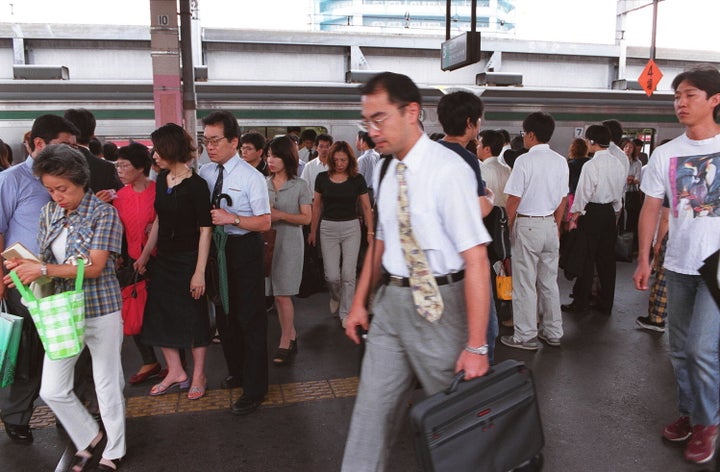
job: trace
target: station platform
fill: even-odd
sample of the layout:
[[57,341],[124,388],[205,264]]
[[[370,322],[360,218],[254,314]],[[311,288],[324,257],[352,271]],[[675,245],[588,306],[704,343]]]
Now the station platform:
[[[126,387],[127,407],[127,455],[119,470],[130,472],[157,471],[235,471],[239,472],[292,471],[339,471],[358,381],[359,348],[345,338],[338,321],[329,312],[327,294],[319,293],[306,299],[295,299],[299,354],[291,367],[270,367],[271,388],[266,402],[250,416],[238,417],[230,413],[230,405],[242,391],[218,388],[227,373],[219,344],[210,345],[207,362],[208,395],[191,403],[182,392],[153,398],[147,395],[152,383]],[[681,446],[664,442],[660,435],[664,425],[676,419],[674,378],[668,357],[667,333],[653,333],[637,329],[635,317],[646,314],[648,293],[634,290],[631,279],[635,264],[619,262],[615,308],[611,316],[590,312],[582,315],[563,313],[565,332],[560,349],[544,345],[537,353],[497,345],[496,361],[512,358],[523,361],[534,371],[546,441],[544,472],[597,471],[720,471],[715,460],[701,466],[684,462]],[[35,440],[32,445],[17,445],[0,433],[0,468],[1,472],[55,471],[68,446],[68,438],[57,431],[52,413],[39,401],[32,423]],[[405,427],[393,449],[388,471],[403,472],[417,471],[409,428]],[[141,362],[132,340],[126,339],[122,357],[127,378],[138,369]],[[269,313],[271,355],[275,350],[279,329],[275,311]],[[571,284],[560,275],[561,302],[568,303]],[[509,329],[501,327],[501,334],[509,334]]]

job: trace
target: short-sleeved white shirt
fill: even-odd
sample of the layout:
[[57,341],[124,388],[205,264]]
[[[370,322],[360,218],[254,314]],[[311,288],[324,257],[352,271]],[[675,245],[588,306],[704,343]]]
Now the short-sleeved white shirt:
[[566,159],[551,149],[548,144],[539,144],[532,147],[529,152],[518,157],[505,187],[505,193],[522,198],[517,211],[520,214],[531,216],[547,216],[555,212],[562,200],[568,193],[569,171]]
[[674,272],[691,275],[698,275],[698,270],[706,258],[720,248],[720,134],[706,140],[692,140],[684,134],[657,148],[653,153],[644,171],[641,189],[648,196],[661,199],[667,195],[670,205],[669,236],[664,264],[665,268]]
[[487,188],[488,188],[494,193],[494,204],[497,206],[506,207],[507,195],[503,192],[511,171],[510,168],[499,161],[497,157],[490,157],[480,164],[481,174]]
[[[437,276],[464,270],[464,261],[460,253],[475,246],[488,243],[491,239],[482,222],[477,194],[477,181],[471,168],[454,152],[422,135],[402,161],[407,167],[405,172],[413,235],[425,254],[433,274]],[[376,194],[379,218],[376,238],[384,240],[383,266],[391,274],[405,277],[409,274],[400,243],[397,210],[398,187],[396,173],[398,159],[393,159]],[[379,172],[374,173],[374,188],[378,189]]]
[[303,169],[300,177],[308,183],[311,191],[314,191],[315,185],[315,181],[319,173],[329,170],[328,169],[327,165],[322,163],[318,157],[316,157],[306,164]]
[[588,203],[612,203],[615,213],[621,211],[623,191],[627,177],[621,164],[606,150],[602,150],[595,153],[594,157],[583,165],[571,211],[572,213],[579,212],[585,213],[585,208]]

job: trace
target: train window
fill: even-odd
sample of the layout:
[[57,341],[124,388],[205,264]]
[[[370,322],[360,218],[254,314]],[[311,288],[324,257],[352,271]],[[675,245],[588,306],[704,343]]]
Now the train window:
[[624,132],[623,139],[639,139],[644,143],[640,152],[644,153],[649,156],[656,145],[655,138],[657,133],[654,128],[624,128]]
[[240,133],[243,134],[249,132],[257,132],[263,135],[268,139],[271,139],[277,136],[281,136],[287,134],[289,129],[294,128],[299,128],[301,132],[307,129],[313,129],[317,134],[328,133],[328,128],[321,126],[254,126],[240,126]]

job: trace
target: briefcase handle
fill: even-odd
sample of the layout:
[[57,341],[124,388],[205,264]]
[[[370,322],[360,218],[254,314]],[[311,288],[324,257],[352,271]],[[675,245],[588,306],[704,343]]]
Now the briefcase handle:
[[[450,386],[443,392],[447,395],[454,393],[457,389],[459,384],[463,381],[466,371],[462,370],[455,374],[452,380]],[[493,372],[492,366],[484,375],[491,375]]]

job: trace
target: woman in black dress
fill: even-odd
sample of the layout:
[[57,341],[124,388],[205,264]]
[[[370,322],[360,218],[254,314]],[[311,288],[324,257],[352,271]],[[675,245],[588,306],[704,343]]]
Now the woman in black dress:
[[[157,214],[146,246],[134,266],[143,273],[151,252],[157,246],[158,252],[152,268],[141,338],[146,345],[160,346],[167,362],[168,374],[162,382],[151,388],[150,395],[155,396],[190,387],[188,399],[195,400],[204,396],[207,382],[204,367],[207,347],[211,339],[205,294],[205,270],[211,240],[210,197],[206,182],[186,165],[194,156],[195,149],[190,136],[179,125],[167,124],[154,131],[151,136],[155,152],[153,157],[162,170],[157,178],[155,205]],[[191,382],[180,361],[179,349],[191,348],[193,357],[193,373]]]

